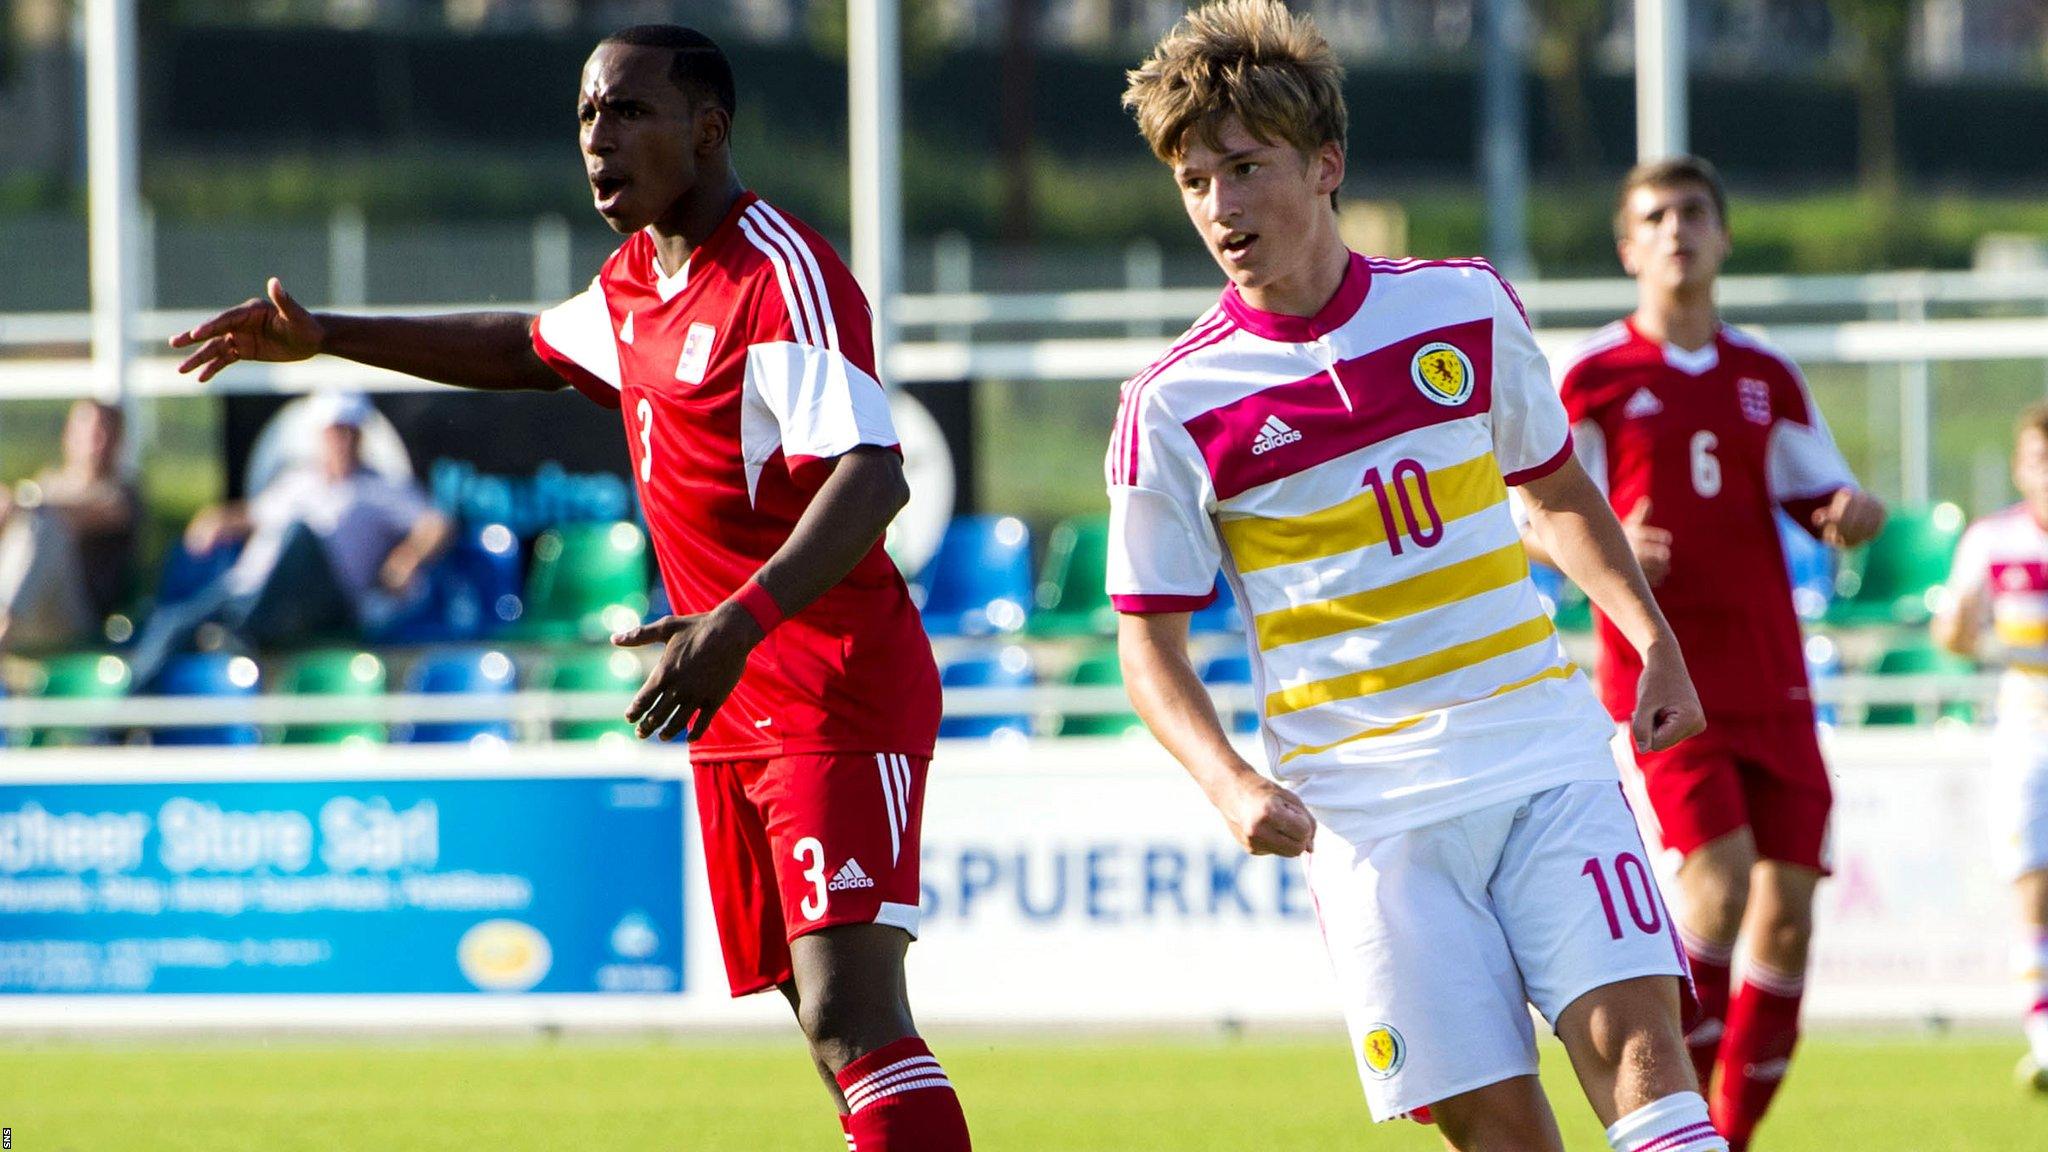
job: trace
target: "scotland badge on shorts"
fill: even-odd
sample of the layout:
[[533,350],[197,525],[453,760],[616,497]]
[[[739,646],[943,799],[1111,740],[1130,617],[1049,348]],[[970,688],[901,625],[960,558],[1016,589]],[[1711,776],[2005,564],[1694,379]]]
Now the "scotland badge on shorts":
[[1457,406],[1471,397],[1474,387],[1474,375],[1470,361],[1462,351],[1449,343],[1435,342],[1425,345],[1417,351],[1411,363],[1411,378],[1423,396],[1433,402],[1445,406]]
[[1405,1041],[1399,1032],[1389,1024],[1379,1023],[1367,1028],[1363,1038],[1361,1048],[1362,1061],[1367,1071],[1374,1079],[1385,1080],[1396,1074],[1405,1063],[1406,1049]]

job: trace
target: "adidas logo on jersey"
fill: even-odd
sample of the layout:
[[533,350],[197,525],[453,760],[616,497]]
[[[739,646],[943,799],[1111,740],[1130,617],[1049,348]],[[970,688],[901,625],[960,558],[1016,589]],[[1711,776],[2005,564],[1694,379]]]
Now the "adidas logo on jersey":
[[1261,428],[1252,448],[1252,453],[1257,456],[1303,439],[1303,433],[1292,428],[1276,416],[1269,415]]
[[855,859],[849,858],[827,884],[828,891],[838,891],[861,888],[874,888],[875,882],[860,866]]
[[619,341],[630,346],[635,342],[634,325],[634,314],[629,312],[627,317],[619,332]]
[[1623,414],[1625,418],[1642,418],[1661,413],[1664,407],[1654,393],[1646,387],[1637,390],[1624,407]]

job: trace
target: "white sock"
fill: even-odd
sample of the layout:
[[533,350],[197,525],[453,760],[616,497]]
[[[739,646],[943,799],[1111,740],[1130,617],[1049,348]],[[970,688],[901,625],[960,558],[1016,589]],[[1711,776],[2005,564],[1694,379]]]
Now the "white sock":
[[1697,1092],[1684,1092],[1665,1097],[1623,1116],[1605,1132],[1614,1152],[1728,1152],[1729,1145],[1713,1128],[1705,1100]]
[[2029,990],[2031,1006],[2025,1022],[2024,1030],[2032,1056],[2037,1064],[2048,1068],[2048,930],[2037,930],[2030,947],[2023,945],[2015,949],[2014,959]]

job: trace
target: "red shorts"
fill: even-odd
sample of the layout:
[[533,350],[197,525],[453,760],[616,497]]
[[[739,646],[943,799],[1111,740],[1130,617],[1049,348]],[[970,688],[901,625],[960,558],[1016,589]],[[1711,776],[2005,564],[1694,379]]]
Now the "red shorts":
[[915,936],[918,928],[920,827],[929,758],[893,754],[847,753],[792,755],[773,759],[702,761],[692,764],[694,790],[711,898],[732,994],[737,997],[774,987],[792,979],[789,940],[838,924],[884,923]]
[[1705,844],[1746,826],[1751,830],[1759,857],[1829,872],[1826,839],[1832,792],[1811,718],[1810,717],[1710,719],[1707,731],[1663,752],[1635,753],[1663,846],[1687,854]]

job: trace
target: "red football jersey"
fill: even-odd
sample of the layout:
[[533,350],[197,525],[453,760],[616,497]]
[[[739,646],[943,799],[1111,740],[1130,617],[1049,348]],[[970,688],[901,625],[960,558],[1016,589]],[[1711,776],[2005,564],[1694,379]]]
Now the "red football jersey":
[[[1794,365],[1782,355],[1729,326],[1721,326],[1713,343],[1694,352],[1652,342],[1624,320],[1601,330],[1580,349],[1563,373],[1561,389],[1582,464],[1607,493],[1616,516],[1626,518],[1645,497],[1652,503],[1647,523],[1672,533],[1670,571],[1654,595],[1674,629],[1708,717],[1811,713],[1801,634],[1773,509],[1782,504],[1801,524],[1835,492],[1855,482]],[[1617,720],[1631,716],[1642,666],[1637,652],[1604,616],[1596,616],[1602,698]]]
[[[860,445],[898,446],[885,395],[876,378],[869,308],[857,283],[832,249],[813,230],[746,193],[673,277],[663,273],[650,235],[637,232],[615,251],[586,292],[539,315],[532,328],[533,345],[543,360],[597,403],[621,409],[636,483],[664,584],[677,614],[704,613],[729,596],[783,545],[829,471],[820,464]],[[940,690],[930,645],[900,574],[878,543],[839,584],[777,628],[753,653],[741,681],[692,753],[718,760],[838,752],[889,752],[930,756],[940,715]]]

